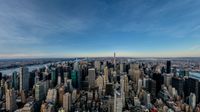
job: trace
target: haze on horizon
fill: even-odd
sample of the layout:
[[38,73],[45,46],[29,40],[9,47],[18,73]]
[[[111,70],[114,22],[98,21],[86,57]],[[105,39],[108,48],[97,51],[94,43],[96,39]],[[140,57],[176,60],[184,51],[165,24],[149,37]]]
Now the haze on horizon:
[[94,57],[113,56],[113,52],[117,52],[117,56],[140,57],[200,57],[200,0],[22,0],[18,1],[8,0],[0,2],[0,58],[11,58],[44,57]]

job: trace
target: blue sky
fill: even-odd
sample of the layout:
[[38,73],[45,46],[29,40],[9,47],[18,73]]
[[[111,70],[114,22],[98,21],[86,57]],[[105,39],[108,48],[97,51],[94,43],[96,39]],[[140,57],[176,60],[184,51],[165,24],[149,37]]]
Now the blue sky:
[[200,0],[22,0],[18,1],[8,0],[0,2],[0,58],[47,57],[71,57],[88,56],[86,57],[95,56],[112,56],[114,51],[119,56],[148,57],[167,57],[196,56],[200,56]]

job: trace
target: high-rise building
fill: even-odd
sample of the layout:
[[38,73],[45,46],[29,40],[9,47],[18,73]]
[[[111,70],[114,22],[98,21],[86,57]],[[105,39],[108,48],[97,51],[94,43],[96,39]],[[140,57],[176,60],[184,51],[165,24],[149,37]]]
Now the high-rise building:
[[163,75],[162,75],[158,73],[154,73],[153,76],[153,80],[157,81],[156,82],[156,96],[161,89],[161,87],[164,83],[164,79]]
[[125,71],[125,64],[124,63],[120,63],[120,73],[126,72]]
[[43,83],[39,82],[41,83],[37,83],[35,86],[35,97],[36,101],[42,101],[45,97],[44,91],[44,87]]
[[129,74],[131,79],[134,83],[135,84],[135,88],[137,88],[138,81],[141,76],[141,72],[139,68],[139,64],[132,64],[130,65]]
[[148,79],[147,82],[147,87],[146,87],[149,93],[151,93],[151,97],[154,98],[156,97],[156,90],[157,92],[156,85],[156,81],[151,79]]
[[0,82],[2,78],[2,73],[0,71]]
[[79,63],[77,59],[76,60],[75,64],[74,62],[73,70],[78,71],[79,71]]
[[99,71],[101,70],[101,62],[100,61],[96,61],[94,62],[95,68],[98,72]]
[[173,77],[172,80],[172,87],[174,87],[177,91],[179,95],[183,96],[184,94],[184,90],[183,92],[184,88],[184,80],[181,78],[177,77]]
[[137,88],[138,86],[137,91],[137,96],[139,94],[141,89],[142,89],[142,80],[140,78],[138,81],[138,85]]
[[108,77],[109,75],[109,71],[108,67],[105,67],[104,70],[104,77],[103,75],[104,79],[104,85],[106,85],[109,81]]
[[51,79],[54,87],[57,83],[56,70],[55,68],[52,68],[51,73]]
[[113,62],[114,66],[114,70],[116,70],[116,53],[114,51],[114,57]]
[[88,70],[88,78],[89,86],[90,88],[95,87],[95,79],[96,75],[95,70],[96,69],[92,68]]
[[27,91],[28,91],[29,87],[29,72],[27,67],[20,67],[20,91],[24,90]]
[[18,78],[17,74],[18,75],[16,71],[15,70],[12,74],[12,86],[16,91],[18,88],[18,79],[17,76]]
[[57,101],[57,90],[55,89],[49,89],[47,94],[46,101],[46,102],[55,104]]
[[167,61],[166,68],[167,70],[166,71],[168,74],[171,73],[171,61]]
[[71,102],[72,98],[71,100],[71,94],[69,93],[65,93],[63,96],[63,107],[65,111],[66,112],[72,111],[71,110],[71,106],[72,100]]
[[117,93],[115,90],[114,97],[114,112],[122,112],[123,108],[123,100],[120,94],[121,93]]
[[113,85],[112,83],[107,83],[106,85],[106,89],[105,94],[107,95],[114,96],[114,92]]
[[199,103],[200,101],[200,88],[199,90],[200,86],[200,81],[199,80],[192,77],[191,77],[187,79],[185,79],[184,90],[184,94],[186,97],[190,95],[190,93],[194,93],[196,96],[196,102]]
[[99,91],[100,95],[101,94],[104,86],[104,80],[102,76],[98,76],[96,80],[96,86],[98,87]]
[[6,92],[6,110],[10,112],[12,112],[17,109],[16,101],[16,97],[13,89],[7,89]]
[[124,85],[125,97],[129,96],[128,95],[129,89],[129,83],[128,76],[126,75],[124,75]]
[[80,83],[79,76],[79,72],[74,70],[71,72],[72,86],[75,88],[79,88],[80,85],[78,84]]
[[189,105],[194,109],[196,106],[196,95],[193,93],[191,93],[189,97]]
[[164,83],[166,87],[170,86],[172,82],[172,75],[168,74],[164,75]]
[[58,98],[59,96],[59,104],[62,104],[63,102],[63,96],[65,93],[65,89],[63,85],[62,87],[60,87],[58,91],[59,91]]

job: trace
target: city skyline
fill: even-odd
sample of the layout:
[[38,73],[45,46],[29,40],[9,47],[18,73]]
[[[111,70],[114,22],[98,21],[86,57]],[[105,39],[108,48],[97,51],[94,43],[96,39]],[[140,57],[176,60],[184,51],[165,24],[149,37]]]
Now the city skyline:
[[20,1],[14,1],[8,0],[0,4],[0,58],[17,58],[60,57],[104,57],[108,56],[112,57],[114,52],[120,57],[200,57],[200,39],[199,35],[200,25],[199,18],[200,20],[200,1],[190,0],[171,0],[167,1],[153,0],[148,1],[144,0],[129,0],[125,1],[119,0],[88,0],[84,1],[76,0],[59,0],[61,1],[45,0],[41,1],[37,0],[32,0],[28,1],[24,0]]

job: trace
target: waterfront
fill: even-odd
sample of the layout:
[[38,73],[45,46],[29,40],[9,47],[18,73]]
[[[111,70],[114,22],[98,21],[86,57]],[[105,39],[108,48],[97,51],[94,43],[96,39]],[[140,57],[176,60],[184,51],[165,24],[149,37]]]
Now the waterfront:
[[[1,70],[0,71],[3,75],[11,75],[14,71],[19,72],[19,67],[15,68],[13,68]],[[29,70],[29,72],[34,71],[32,70],[38,69],[44,67],[48,65],[50,65],[50,63],[46,64],[33,65],[27,66]]]

